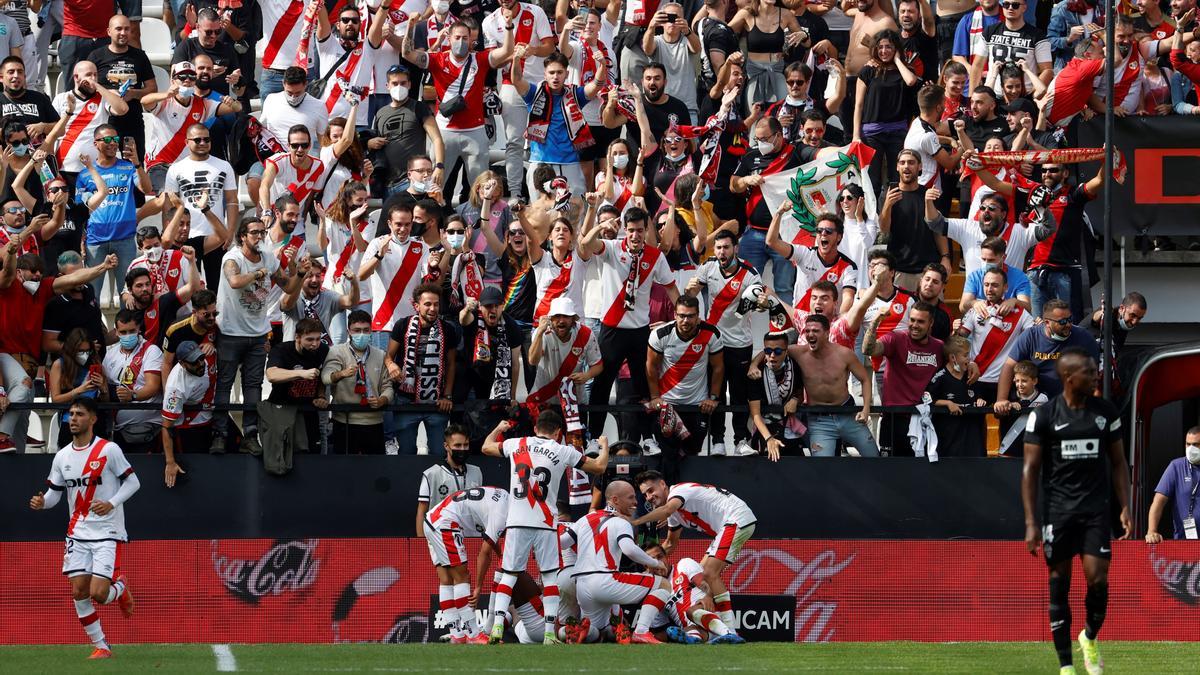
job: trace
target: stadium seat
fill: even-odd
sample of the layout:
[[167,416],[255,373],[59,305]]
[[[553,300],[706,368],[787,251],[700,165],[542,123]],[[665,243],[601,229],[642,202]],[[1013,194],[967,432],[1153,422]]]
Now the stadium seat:
[[142,21],[141,32],[142,46],[152,64],[165,67],[170,65],[173,51],[170,31],[166,24],[160,19],[146,18]]
[[152,65],[156,83],[159,91],[166,91],[170,85],[170,79],[169,72],[164,68],[157,65]]
[[149,18],[162,19],[164,11],[164,4],[163,0],[144,0],[142,7],[142,12],[143,20]]
[[59,72],[54,85],[53,91],[51,95],[52,98],[58,94],[71,88],[71,85],[65,72]]

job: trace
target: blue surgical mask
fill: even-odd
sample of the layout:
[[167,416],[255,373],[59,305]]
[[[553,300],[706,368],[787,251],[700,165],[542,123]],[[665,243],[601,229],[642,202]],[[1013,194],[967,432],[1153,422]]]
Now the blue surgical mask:
[[465,242],[466,237],[465,233],[447,234],[447,241],[452,248],[457,249],[462,248]]
[[710,201],[711,191],[710,186],[706,185],[704,190],[703,199],[705,201]]
[[139,342],[139,334],[133,334],[123,335],[119,336],[119,341],[121,348],[128,351],[136,347]]
[[29,152],[30,146],[26,143],[15,143],[10,146],[15,156],[26,156]]
[[354,349],[361,351],[365,350],[369,345],[370,335],[365,333],[350,334],[350,341]]

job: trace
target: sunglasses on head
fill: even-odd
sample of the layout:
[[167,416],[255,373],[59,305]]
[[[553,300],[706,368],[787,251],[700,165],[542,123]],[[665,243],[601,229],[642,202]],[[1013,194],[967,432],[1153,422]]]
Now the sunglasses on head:
[[769,356],[780,356],[785,353],[786,349],[778,347],[770,348],[764,347],[762,351],[764,355]]

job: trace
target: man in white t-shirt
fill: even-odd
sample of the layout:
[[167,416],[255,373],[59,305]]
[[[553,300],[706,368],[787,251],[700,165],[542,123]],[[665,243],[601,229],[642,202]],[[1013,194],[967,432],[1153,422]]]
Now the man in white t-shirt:
[[266,129],[277,139],[286,139],[291,128],[299,123],[308,127],[312,138],[319,138],[326,130],[330,116],[322,101],[311,96],[306,92],[307,74],[305,70],[295,65],[286,69],[283,76],[283,90],[265,97],[258,118]]
[[945,93],[943,87],[928,83],[917,94],[919,115],[911,124],[904,143],[904,148],[916,151],[921,161],[921,170],[917,180],[919,184],[926,187],[933,187],[939,183],[940,169],[951,171],[957,166],[960,156],[960,150],[951,151],[940,142],[938,129],[945,106]]
[[[189,213],[191,225],[190,236],[212,236],[213,229],[206,216],[207,212],[213,210],[224,216],[226,224],[235,223],[239,220],[239,205],[237,193],[237,177],[228,161],[211,156],[212,138],[209,130],[203,123],[193,123],[184,131],[188,154],[174,162],[166,171],[163,183],[158,188],[178,195]],[[202,194],[207,194],[207,200],[202,207],[196,207]]]

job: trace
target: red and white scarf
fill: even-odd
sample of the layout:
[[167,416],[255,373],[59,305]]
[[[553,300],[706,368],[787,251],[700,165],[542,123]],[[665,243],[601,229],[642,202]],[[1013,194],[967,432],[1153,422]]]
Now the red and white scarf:
[[[595,141],[584,118],[576,96],[575,86],[567,85],[560,95],[560,104],[568,135],[575,149],[581,150],[594,145]],[[525,136],[531,142],[545,143],[547,138],[552,115],[552,105],[553,97],[547,84],[543,82],[539,86],[529,109],[528,125]]]
[[316,18],[323,0],[311,0],[305,8],[302,21],[301,36],[293,64],[305,69],[309,68],[309,59],[310,43],[316,27]]
[[[978,153],[975,158],[967,162],[967,168],[977,171],[981,168],[995,169],[1006,166],[1015,166],[1025,163],[1040,165],[1047,163],[1063,164],[1080,163],[1104,160],[1104,148],[1061,148],[1049,150],[1003,151]],[[1116,150],[1113,171],[1113,179],[1123,184],[1127,167],[1123,154]]]

